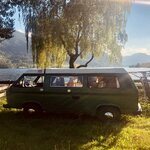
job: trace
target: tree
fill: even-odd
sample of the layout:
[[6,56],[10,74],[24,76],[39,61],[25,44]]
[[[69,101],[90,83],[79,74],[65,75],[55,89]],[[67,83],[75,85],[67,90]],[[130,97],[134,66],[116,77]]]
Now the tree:
[[[26,30],[27,40],[28,42],[28,34],[31,30],[32,34],[32,48],[33,52],[34,60],[38,65],[40,67],[44,67],[53,63],[54,61],[60,67],[66,59],[67,55],[69,58],[69,68],[75,68],[86,67],[95,56],[99,56],[105,53],[110,57],[110,61],[114,61],[119,62],[121,59],[121,49],[127,39],[127,36],[125,31],[125,27],[127,15],[129,11],[130,6],[130,2],[127,0],[91,0],[59,0],[33,1],[27,0],[23,2],[23,3],[21,8],[24,16]],[[91,55],[91,58],[83,65],[75,66],[75,63],[78,58],[84,58]]]
[[12,35],[14,31],[14,19],[12,18],[14,14],[15,10],[14,8],[15,4],[14,2],[7,0],[7,1],[5,0],[1,0],[0,3],[0,44],[3,40],[11,38],[14,36]]

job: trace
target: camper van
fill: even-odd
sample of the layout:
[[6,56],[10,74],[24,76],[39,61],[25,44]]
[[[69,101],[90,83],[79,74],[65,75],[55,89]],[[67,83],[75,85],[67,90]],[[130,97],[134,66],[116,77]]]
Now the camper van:
[[101,119],[119,119],[122,114],[137,114],[141,112],[141,108],[138,102],[138,91],[128,73],[122,68],[96,68],[90,69],[48,69],[42,73],[38,70],[30,70],[20,76],[7,90],[6,94],[7,100],[7,104],[4,105],[4,108],[12,108],[23,109],[24,114],[31,114],[29,113],[39,114],[44,112],[63,113],[69,113],[74,114],[95,116]]

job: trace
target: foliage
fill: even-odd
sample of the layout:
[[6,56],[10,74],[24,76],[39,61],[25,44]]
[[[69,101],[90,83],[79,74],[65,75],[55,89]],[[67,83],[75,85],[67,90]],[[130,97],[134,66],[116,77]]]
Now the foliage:
[[0,53],[0,68],[9,68],[13,67],[12,63],[7,56],[5,56],[1,51]]
[[12,19],[13,16],[15,11],[14,10],[15,3],[9,0],[5,1],[7,0],[1,0],[0,3],[0,42],[1,42],[6,39],[12,38],[13,35],[12,34],[14,31],[14,19]]
[[113,1],[109,0],[108,1],[104,0],[51,0],[41,1],[35,0],[33,1],[27,0],[21,2],[20,8],[23,14],[26,32],[27,41],[28,43],[28,33],[32,31],[32,48],[33,52],[34,60],[38,67],[52,66],[53,63],[58,65],[57,67],[61,66],[68,56],[69,58],[69,68],[75,68],[75,62],[78,57],[84,58],[90,55],[92,56],[90,60],[85,65],[81,65],[86,67],[91,60],[96,56],[102,55],[104,53],[108,54],[110,58],[110,61],[120,62],[121,58],[121,49],[127,40],[127,36],[125,31],[125,27],[127,15],[129,11],[130,5],[130,0],[117,0]]
[[0,59],[0,68],[12,68],[13,67],[10,61],[5,59]]

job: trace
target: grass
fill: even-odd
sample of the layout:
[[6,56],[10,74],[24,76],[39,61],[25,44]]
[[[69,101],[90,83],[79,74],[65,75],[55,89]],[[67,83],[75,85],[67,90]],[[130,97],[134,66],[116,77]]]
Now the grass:
[[85,118],[81,119],[77,118],[67,117],[62,118],[61,116],[46,116],[42,118],[24,118],[21,112],[14,110],[6,110],[2,108],[2,104],[5,103],[5,98],[0,99],[0,150],[8,150],[12,149],[19,150],[149,150],[150,148],[150,104],[142,99],[141,102],[143,109],[143,114],[140,116],[124,116],[120,121],[111,123],[107,122],[103,123],[93,118]]

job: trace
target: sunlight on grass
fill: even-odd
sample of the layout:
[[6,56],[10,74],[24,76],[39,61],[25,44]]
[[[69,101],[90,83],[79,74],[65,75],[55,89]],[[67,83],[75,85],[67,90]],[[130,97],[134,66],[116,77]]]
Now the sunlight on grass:
[[0,101],[0,150],[8,150],[12,149],[19,150],[72,150],[149,150],[150,148],[150,103],[143,100],[141,101],[143,108],[143,114],[140,116],[124,116],[121,121],[111,123],[107,122],[103,123],[96,119],[90,118],[85,118],[81,119],[75,118],[65,118],[53,116],[47,116],[40,118],[25,118],[21,112],[14,110],[6,110],[2,108],[2,104],[5,103],[5,98],[1,98]]
[[6,103],[6,98],[4,97],[2,98],[0,98],[0,112],[4,111],[4,108],[1,106]]

